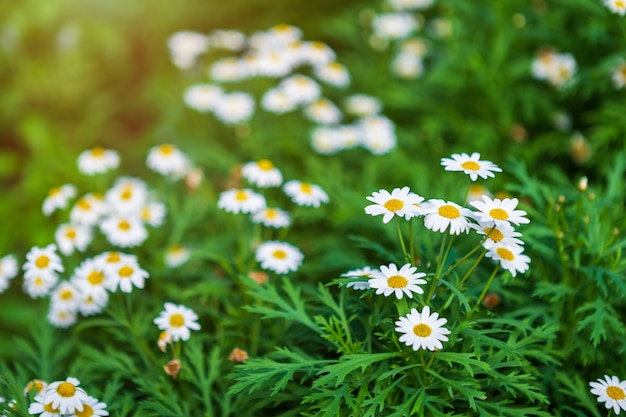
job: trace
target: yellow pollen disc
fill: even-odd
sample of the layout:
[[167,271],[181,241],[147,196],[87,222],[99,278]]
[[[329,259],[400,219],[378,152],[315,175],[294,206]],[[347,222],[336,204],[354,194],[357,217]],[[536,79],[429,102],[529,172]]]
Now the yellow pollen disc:
[[90,203],[85,199],[83,198],[78,201],[77,206],[81,209],[86,211],[91,209],[92,207]]
[[61,188],[59,187],[55,187],[51,189],[48,194],[48,197],[52,197],[57,195],[61,192]]
[[626,399],[626,395],[625,391],[621,388],[617,386],[608,386],[606,390],[607,396],[614,400],[622,400]]
[[87,277],[87,281],[92,285],[97,285],[101,284],[104,280],[104,275],[102,272],[98,271],[91,271]]
[[509,217],[508,213],[504,210],[500,208],[494,208],[489,211],[489,215],[493,218],[497,220],[507,220]]
[[65,236],[69,239],[72,240],[76,238],[76,231],[73,229],[69,229],[65,232]]
[[497,248],[496,252],[500,258],[501,258],[507,261],[513,261],[515,258],[514,254],[509,250],[505,248],[499,247],[501,248]]
[[341,70],[343,69],[342,65],[336,62],[330,62],[332,63],[328,64],[328,67],[333,70]]
[[180,327],[184,325],[185,321],[184,317],[180,314],[179,313],[175,313],[170,316],[170,320],[169,321],[171,326],[176,327]]
[[385,208],[390,211],[393,212],[400,210],[404,207],[404,202],[398,199],[389,199],[384,205]]
[[74,395],[76,391],[76,387],[72,384],[69,382],[61,382],[63,383],[59,384],[56,390],[59,395],[66,398],[74,396]]
[[34,284],[38,287],[43,286],[44,282],[41,277],[38,276],[35,280]]
[[472,193],[484,193],[486,192],[486,188],[483,186],[479,184],[472,184],[471,186],[470,184],[469,192]]
[[270,161],[266,159],[262,159],[257,162],[257,166],[262,170],[267,171],[272,170],[274,167],[273,163]]
[[489,239],[493,240],[494,242],[498,242],[502,241],[503,238],[504,240],[504,235],[501,231],[496,228],[490,229],[492,228],[486,228],[482,230],[486,233],[485,234],[489,236]]
[[49,264],[50,261],[49,257],[45,256],[46,255],[41,255],[36,259],[35,264],[38,268],[46,268]]
[[460,211],[455,207],[451,205],[444,205],[440,207],[439,206],[438,213],[439,215],[445,218],[450,219],[455,219],[460,217]]
[[290,31],[291,27],[290,25],[286,24],[282,23],[284,24],[279,24],[274,27],[274,30],[281,32],[286,32]]
[[312,194],[312,188],[311,184],[306,183],[302,183],[300,186],[300,190],[304,193],[309,195]]
[[57,414],[61,411],[58,409],[56,409],[52,407],[52,402],[45,404],[43,406],[44,411],[54,414]]
[[93,157],[99,158],[103,156],[104,155],[106,151],[104,148],[100,147],[95,147],[97,148],[93,148],[90,152]]
[[83,403],[83,411],[81,411],[75,410],[74,414],[78,417],[91,417],[95,415],[94,412],[93,408],[89,405]]
[[317,41],[313,41],[312,43],[311,41],[311,45],[314,49],[319,50],[325,50],[325,44],[321,42]]
[[301,86],[307,86],[309,85],[308,81],[304,78],[297,78],[296,81],[297,84]]
[[158,148],[160,153],[164,155],[169,155],[175,152],[175,148],[173,145],[169,144],[165,144],[163,145],[162,145]]
[[120,195],[120,198],[123,200],[130,200],[132,197],[132,188],[130,187],[125,187],[122,191]]
[[141,216],[142,220],[146,221],[151,218],[151,213],[150,208],[146,207],[142,209]]
[[116,252],[110,252],[107,257],[106,262],[109,263],[116,263],[120,261],[121,259],[120,255]]
[[59,295],[59,297],[63,300],[68,300],[72,299],[73,295],[73,292],[70,290],[63,290]]
[[123,220],[118,223],[118,227],[120,230],[127,231],[131,229],[131,225],[127,221]]
[[470,160],[465,162],[460,165],[463,169],[475,171],[480,169],[480,165],[477,162],[473,161]]
[[408,280],[404,277],[400,275],[395,275],[388,278],[387,283],[390,288],[404,288],[408,284]]
[[426,337],[430,336],[432,332],[432,328],[429,326],[425,324],[418,324],[414,326],[413,331],[416,336],[421,337]]
[[126,278],[130,277],[133,273],[134,271],[132,267],[128,266],[125,265],[119,269],[118,274],[121,277]]
[[287,255],[285,251],[281,250],[275,250],[272,254],[273,257],[277,259],[286,259],[287,257]]
[[267,219],[273,219],[277,217],[277,211],[274,209],[267,209],[265,214]]
[[235,200],[240,201],[245,201],[248,199],[248,195],[245,191],[241,190],[238,190],[235,196]]

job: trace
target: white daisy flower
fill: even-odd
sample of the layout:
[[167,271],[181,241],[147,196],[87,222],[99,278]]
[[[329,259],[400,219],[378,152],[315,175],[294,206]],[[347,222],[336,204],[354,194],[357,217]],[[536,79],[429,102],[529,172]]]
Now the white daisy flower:
[[234,30],[214,30],[209,36],[209,42],[212,47],[217,48],[224,49],[232,51],[238,51],[244,48],[246,42],[246,38],[244,34],[238,31]]
[[524,250],[523,246],[513,245],[506,245],[501,243],[497,243],[492,246],[485,255],[486,257],[491,258],[495,261],[499,261],[502,268],[508,270],[514,278],[518,272],[525,273],[529,268],[530,258],[527,256],[522,254]]
[[[351,270],[340,275],[343,277],[348,277],[356,279],[354,282],[350,282],[346,284],[346,288],[353,288],[356,290],[366,290],[370,288],[368,280],[373,276],[371,275],[375,272],[379,273],[380,271],[376,269],[372,269],[369,265],[359,269]],[[367,280],[362,280],[366,278]]]
[[165,263],[168,267],[173,268],[180,266],[185,263],[189,260],[191,256],[191,252],[187,247],[177,244],[168,247],[165,254]]
[[70,221],[74,224],[80,224],[88,226],[93,226],[97,224],[102,216],[107,212],[108,207],[104,200],[104,197],[98,194],[87,194],[80,198],[73,207],[70,212]]
[[105,268],[102,261],[99,261],[95,258],[88,258],[83,261],[75,270],[73,275],[70,281],[83,295],[90,296],[97,301],[103,301],[105,304],[108,297],[106,289],[109,286],[107,282],[108,276],[105,271]]
[[418,57],[422,57],[426,55],[428,48],[424,41],[419,38],[411,38],[402,42],[401,48],[400,49],[400,53],[405,54],[410,54]]
[[127,216],[113,215],[101,221],[100,228],[102,232],[110,243],[119,247],[133,247],[141,245],[149,235],[141,219],[137,216]]
[[429,7],[433,5],[434,0],[387,0],[388,4],[390,5],[392,9],[397,10],[421,10]]
[[483,196],[487,196],[491,198],[492,196],[491,192],[483,185],[478,183],[471,183],[468,191],[466,200],[465,204],[475,201],[482,201]]
[[291,271],[296,271],[302,263],[304,256],[298,248],[285,242],[275,241],[268,241],[259,245],[255,252],[255,259],[260,263],[262,268],[271,270],[279,274],[285,274]]
[[119,165],[120,161],[119,154],[115,151],[98,147],[84,151],[78,156],[78,167],[81,173],[88,175],[92,175],[104,173],[110,170],[116,169]]
[[401,78],[408,79],[414,79],[422,75],[424,71],[422,58],[421,57],[411,53],[399,53],[393,60],[391,64],[391,68],[394,74]]
[[470,228],[470,223],[469,219],[472,218],[472,212],[468,209],[460,206],[453,202],[449,202],[439,199],[430,199],[422,205],[422,214],[425,216],[424,221],[425,227],[436,232],[445,232],[449,228],[449,233],[457,235],[469,232]]
[[89,316],[101,313],[105,308],[107,306],[109,297],[107,292],[104,292],[104,295],[97,298],[92,295],[89,295],[81,292],[77,307],[79,313],[83,316]]
[[434,312],[430,315],[430,308],[425,305],[421,312],[414,308],[411,311],[407,316],[401,318],[395,322],[397,332],[403,333],[398,340],[412,347],[414,351],[421,349],[426,349],[433,351],[442,349],[442,342],[448,341],[447,335],[451,332],[443,326],[447,323],[447,319],[439,317],[438,313]]
[[393,40],[407,37],[410,33],[419,28],[418,22],[412,14],[399,12],[397,13],[392,13],[379,15],[374,18],[372,22],[372,27],[375,34],[379,37],[383,39]]
[[137,256],[114,251],[107,251],[109,252],[104,252],[92,258],[96,264],[96,267],[102,269],[107,274],[111,271],[116,271],[117,268],[123,264],[129,262],[138,262]]
[[446,171],[461,171],[470,176],[471,181],[476,181],[479,176],[484,179],[496,177],[495,176],[494,172],[502,172],[502,170],[496,165],[489,161],[480,161],[480,153],[474,152],[471,156],[465,153],[457,154],[452,154],[450,158],[442,158],[441,161],[442,166],[444,166]]
[[357,125],[360,131],[361,140],[362,146],[375,155],[381,155],[390,152],[396,145],[397,140],[394,129],[395,129],[393,122],[389,119],[383,116],[370,116],[359,120],[358,119]]
[[87,395],[87,400],[83,404],[83,411],[74,411],[76,412],[68,417],[99,417],[108,416],[109,414],[106,409],[107,405],[95,398]]
[[27,262],[23,265],[24,273],[24,277],[27,279],[38,276],[47,277],[56,275],[64,271],[60,258],[56,253],[56,244],[51,244],[43,248],[37,247],[33,247],[26,255]]
[[561,87],[568,83],[576,72],[577,66],[575,59],[572,54],[564,53],[557,53],[552,50],[541,50],[533,62],[531,70],[535,78],[547,81],[555,87]]
[[6,255],[0,259],[0,293],[4,292],[8,288],[10,280],[16,276],[18,272],[18,266],[16,258],[12,255]]
[[88,397],[84,390],[77,386],[81,383],[75,378],[69,377],[64,381],[55,381],[48,386],[45,392],[45,402],[52,401],[52,408],[58,408],[62,414],[71,414],[84,409],[83,404],[87,402]]
[[424,198],[410,191],[409,187],[394,188],[391,193],[383,189],[377,192],[373,192],[371,196],[365,198],[374,203],[365,207],[365,213],[374,216],[383,214],[383,223],[388,223],[395,216],[403,217],[408,220],[421,214],[421,204]]
[[65,184],[59,187],[55,187],[50,190],[47,196],[42,205],[42,210],[45,216],[49,216],[57,209],[64,209],[67,207],[69,200],[76,195],[76,187],[71,184]]
[[622,0],[604,0],[604,4],[614,13],[619,15],[622,16],[626,15],[626,1]]
[[148,196],[148,190],[147,185],[143,181],[136,178],[128,177],[120,177],[114,184],[105,194],[105,201],[112,210],[118,213],[138,213],[145,204]]
[[53,308],[70,312],[77,311],[80,298],[80,294],[77,288],[68,281],[61,281],[50,294],[51,301]]
[[416,272],[417,268],[407,263],[398,270],[397,266],[392,263],[387,266],[382,265],[379,271],[371,271],[371,277],[368,281],[370,288],[376,289],[376,294],[382,294],[386,297],[394,293],[398,300],[405,295],[412,299],[414,291],[419,294],[425,293],[419,285],[427,283],[421,278],[427,275],[421,272]]
[[302,42],[300,45],[300,52],[303,61],[310,64],[314,67],[327,64],[335,60],[336,56],[335,52],[325,43],[317,41],[311,41],[309,42]]
[[39,275],[33,275],[27,278],[25,275],[24,279],[23,288],[26,293],[32,298],[38,298],[48,296],[50,292],[58,282],[58,275],[54,274],[54,275],[37,274]]
[[225,210],[227,212],[235,214],[242,213],[254,213],[266,207],[266,202],[264,196],[249,189],[232,189],[220,193],[218,201],[218,208]]
[[45,393],[40,393],[35,396],[33,400],[30,404],[28,409],[28,413],[32,415],[39,415],[39,417],[61,417],[60,409],[52,406],[52,400],[46,400]]
[[622,89],[626,83],[626,62],[621,61],[614,68],[611,75],[611,79],[615,88],[618,89]]
[[470,202],[470,204],[480,211],[474,214],[479,222],[493,222],[497,225],[504,223],[512,223],[516,225],[525,224],[529,223],[529,220],[525,217],[527,213],[522,210],[516,210],[519,201],[515,198],[512,199],[506,198],[502,200],[498,199],[492,199],[487,196],[483,196],[482,201],[478,201]]
[[243,176],[248,182],[261,188],[277,187],[281,185],[283,178],[281,172],[274,166],[272,162],[266,159],[263,159],[258,161],[245,163],[242,168],[241,172]]
[[92,233],[90,227],[77,224],[69,224],[68,223],[59,225],[55,233],[55,239],[61,253],[65,255],[71,255],[75,249],[80,252],[84,252],[92,239]]
[[234,82],[244,80],[250,75],[245,61],[239,59],[234,57],[226,57],[214,62],[209,68],[207,72],[210,78],[218,82]]
[[241,92],[236,92],[230,94],[224,95],[215,109],[215,115],[223,122],[229,124],[235,124],[243,122],[250,119],[254,111],[254,101],[249,94]]
[[263,96],[261,100],[261,105],[263,109],[270,112],[278,114],[282,114],[291,111],[295,109],[297,105],[287,93],[280,89],[274,88],[266,91]]
[[477,231],[478,234],[485,236],[485,240],[483,243],[483,247],[488,250],[492,248],[494,245],[499,243],[505,245],[522,245],[525,243],[517,237],[522,237],[521,233],[515,231],[511,225],[507,223],[502,223],[496,226],[493,222],[477,224],[472,223],[470,226]]
[[321,94],[321,90],[319,85],[315,81],[308,77],[300,74],[296,74],[281,81],[278,87],[280,89],[286,93],[295,104],[302,105],[308,104],[319,98]]
[[255,73],[261,76],[265,76],[277,78],[285,76],[291,72],[294,63],[290,55],[286,54],[282,51],[278,50],[269,50],[260,52],[256,55],[255,66]]
[[159,227],[162,225],[167,211],[165,205],[159,202],[148,202],[141,210],[141,220],[145,223],[151,226],[155,227]]
[[276,208],[266,208],[256,212],[252,216],[252,220],[254,223],[258,223],[262,224],[267,227],[282,228],[289,226],[291,220],[289,215],[286,211]]
[[175,179],[178,179],[186,175],[192,167],[192,163],[185,154],[172,144],[163,144],[158,146],[152,147],[149,151],[146,162],[147,166],[153,171],[165,176]]
[[193,85],[186,88],[183,94],[183,100],[186,105],[192,109],[204,113],[214,111],[224,93],[222,89],[216,85],[206,84],[196,84],[198,85]]
[[626,410],[626,381],[621,381],[615,376],[611,377],[605,374],[605,379],[598,379],[597,382],[590,382],[591,389],[591,393],[598,396],[598,402],[604,402],[607,409],[613,408],[614,414],[619,415],[622,410]]
[[116,292],[118,288],[125,293],[131,293],[133,288],[144,289],[145,280],[150,277],[149,276],[148,272],[142,269],[136,261],[127,258],[116,266],[114,270],[110,270],[110,278],[107,282],[110,292]]
[[73,325],[77,322],[77,310],[67,310],[62,308],[55,304],[51,304],[47,317],[49,323],[58,328],[67,328]]
[[345,102],[346,111],[350,114],[359,117],[364,117],[377,115],[382,109],[382,104],[377,98],[363,94],[356,94],[348,97]]
[[209,48],[209,41],[206,35],[197,32],[189,31],[182,31],[173,34],[168,40],[167,43],[170,53],[171,60],[174,65],[181,69],[189,69],[194,65],[197,58]]
[[198,317],[192,310],[182,305],[176,305],[170,302],[166,302],[164,305],[165,310],[161,312],[159,316],[153,320],[160,330],[166,331],[171,337],[173,341],[187,341],[190,337],[190,330],[200,330],[201,326],[197,323]]
[[323,203],[327,203],[329,200],[328,196],[320,186],[309,183],[305,183],[295,180],[290,180],[283,185],[283,190],[291,199],[296,204],[302,206],[307,206],[318,207]]
[[350,83],[350,75],[345,66],[337,62],[329,62],[328,64],[316,66],[313,70],[314,75],[323,82],[341,88],[347,87]]
[[286,45],[298,41],[302,38],[302,31],[298,27],[291,25],[282,23],[274,26],[270,28],[268,32],[274,37],[278,40],[281,45]]
[[342,117],[341,111],[339,109],[333,102],[325,98],[319,98],[305,107],[304,111],[307,117],[314,122],[321,124],[336,124],[340,122]]
[[324,126],[319,126],[312,131],[311,136],[311,145],[317,153],[326,155],[335,153],[345,148],[337,128]]
[[33,379],[27,383],[23,391],[24,396],[28,396],[27,395],[32,392],[36,394],[36,395],[43,394],[47,388],[48,384],[44,381],[39,379]]

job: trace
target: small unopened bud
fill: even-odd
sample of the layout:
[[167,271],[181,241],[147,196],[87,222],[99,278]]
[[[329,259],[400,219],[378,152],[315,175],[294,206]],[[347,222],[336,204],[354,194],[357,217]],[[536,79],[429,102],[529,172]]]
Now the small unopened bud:
[[235,347],[231,353],[228,358],[228,360],[236,362],[241,363],[245,362],[249,357],[247,352],[244,350]]
[[526,141],[528,136],[528,132],[524,126],[518,123],[515,123],[511,128],[510,132],[512,139],[516,142],[521,143]]
[[619,229],[615,227],[615,228],[612,229],[612,234],[616,236],[619,234]]
[[564,237],[564,233],[563,231],[559,231],[556,233],[556,237],[559,239],[563,239]]
[[562,203],[561,204],[565,202],[565,196],[561,195],[560,194],[557,198],[558,203]]
[[24,389],[24,395],[26,395],[31,392],[35,394],[39,394],[43,392],[47,387],[47,383],[41,380],[37,379],[33,379],[27,383]]
[[189,171],[185,177],[184,180],[186,187],[188,193],[194,193],[198,189],[201,182],[203,178],[203,174],[202,170],[198,168],[194,168]]
[[268,274],[264,272],[258,271],[250,271],[248,274],[249,278],[250,278],[258,284],[261,285],[267,282],[268,282],[269,278]]
[[559,204],[555,204],[554,209],[555,212],[559,212],[561,209],[561,205]]
[[482,302],[486,309],[491,310],[498,306],[500,304],[501,300],[500,296],[498,294],[494,293],[488,293],[484,298]]
[[157,344],[160,350],[165,353],[167,349],[167,345],[172,343],[172,338],[168,331],[162,331],[159,336],[159,338],[157,342]]
[[589,224],[590,220],[590,217],[588,216],[584,216],[583,218],[583,222],[587,224]]
[[579,191],[583,192],[587,190],[588,188],[588,178],[585,176],[579,180],[579,181],[577,186],[579,190]]
[[176,379],[181,369],[182,368],[181,363],[178,359],[172,359],[163,367],[164,371],[174,379]]
[[595,193],[591,192],[587,194],[587,196],[590,201],[593,201],[595,198]]

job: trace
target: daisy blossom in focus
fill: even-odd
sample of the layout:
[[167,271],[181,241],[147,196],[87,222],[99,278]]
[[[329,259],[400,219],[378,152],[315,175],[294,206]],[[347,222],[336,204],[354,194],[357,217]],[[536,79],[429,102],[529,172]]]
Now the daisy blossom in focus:
[[474,201],[469,203],[480,212],[475,213],[476,217],[479,222],[493,222],[497,225],[504,223],[512,223],[516,225],[525,224],[529,223],[529,219],[525,217],[527,213],[525,211],[516,209],[519,201],[515,198],[512,199],[506,198],[502,200],[498,199],[492,199],[487,196],[483,196],[482,201]]
[[55,239],[61,253],[65,255],[71,255],[75,249],[80,252],[84,252],[91,241],[92,237],[92,233],[89,227],[78,224],[60,224],[55,233]]
[[61,414],[71,414],[77,411],[83,411],[84,407],[83,404],[87,402],[88,398],[87,393],[82,389],[77,386],[81,383],[75,378],[69,377],[64,381],[56,381],[48,385],[44,395],[46,403],[49,401],[51,402],[51,407],[59,410]]
[[522,237],[522,234],[515,231],[511,225],[507,223],[502,223],[497,226],[492,222],[487,223],[476,224],[472,223],[471,226],[479,234],[484,236],[485,240],[482,245],[486,249],[491,249],[495,244],[514,245],[522,245],[525,243],[517,237]]
[[282,228],[286,227],[290,224],[291,220],[289,215],[286,211],[276,208],[266,208],[257,212],[252,215],[252,221],[255,223],[260,223],[267,227]]
[[426,349],[433,351],[442,349],[442,342],[448,341],[447,334],[451,334],[449,330],[443,326],[447,323],[447,319],[439,317],[438,313],[434,312],[431,314],[429,306],[424,306],[421,312],[413,308],[409,314],[395,322],[397,332],[402,333],[399,339],[400,342],[404,342],[407,346],[411,346],[415,352],[420,349]]
[[368,281],[370,288],[376,289],[376,294],[382,294],[386,297],[394,293],[398,300],[405,295],[412,299],[414,292],[420,294],[424,292],[419,285],[426,284],[426,281],[421,278],[427,275],[421,272],[416,272],[417,268],[407,263],[399,269],[396,265],[392,263],[387,266],[383,265],[379,270],[371,272],[371,277]]
[[254,213],[266,207],[266,202],[264,196],[249,189],[232,189],[220,193],[217,205],[221,209],[225,210],[227,212],[235,214],[242,213]]
[[626,1],[622,0],[604,0],[604,4],[614,13],[619,15],[622,16],[626,15]]
[[383,189],[373,193],[372,195],[365,198],[374,203],[365,207],[365,213],[374,216],[383,214],[383,223],[388,223],[395,216],[403,217],[408,220],[421,214],[421,204],[424,198],[410,191],[409,187],[405,186],[406,187],[393,189],[391,193]]
[[78,158],[78,166],[81,173],[88,175],[93,175],[107,172],[107,171],[115,169],[119,166],[120,160],[118,153],[112,150],[97,147],[90,150],[83,151]]
[[327,203],[329,200],[328,196],[320,186],[314,184],[301,182],[296,180],[290,180],[283,185],[283,190],[291,199],[296,204],[302,206],[307,206],[318,207],[323,203]]
[[164,305],[164,309],[157,318],[153,320],[160,330],[166,331],[171,337],[173,341],[187,341],[190,337],[190,330],[200,330],[200,326],[197,322],[198,316],[190,309],[182,305],[177,305],[168,301]]
[[178,179],[186,175],[192,167],[192,165],[189,159],[185,154],[172,144],[161,144],[150,149],[146,161],[147,166],[153,171],[173,179]]
[[262,268],[271,270],[279,274],[285,274],[291,271],[296,271],[302,263],[304,256],[298,248],[285,242],[275,241],[268,241],[259,245],[255,252],[255,259],[260,263]]
[[55,276],[59,273],[64,271],[60,258],[56,253],[57,248],[55,244],[51,244],[43,248],[37,247],[33,247],[26,255],[27,262],[23,265],[24,273],[24,277],[28,279],[28,278],[40,275],[43,276]]
[[469,219],[472,218],[472,213],[469,209],[462,207],[455,203],[438,199],[430,199],[422,205],[422,213],[424,216],[424,223],[425,227],[436,232],[445,232],[449,227],[449,233],[456,235],[463,233],[467,233],[470,229],[470,223]]
[[283,178],[281,172],[274,166],[272,162],[266,159],[263,159],[258,161],[245,163],[242,168],[242,175],[251,183],[261,188],[276,187],[281,185]]
[[72,208],[70,212],[70,219],[71,223],[92,226],[96,225],[99,221],[102,215],[106,213],[108,209],[108,205],[104,202],[104,198],[102,195],[92,194],[87,194],[80,198]]
[[[353,288],[356,290],[365,290],[371,288],[368,281],[372,276],[373,272],[380,272],[379,270],[373,269],[369,266],[364,267],[359,269],[351,270],[340,275],[343,277],[348,277],[356,279],[354,282],[350,282],[346,284],[346,288]],[[362,279],[367,279],[365,281]]]
[[100,224],[100,229],[110,243],[119,247],[133,247],[138,246],[144,242],[148,235],[147,231],[141,220],[138,216],[110,216],[102,221]]
[[605,375],[604,379],[598,379],[597,382],[590,382],[591,389],[591,393],[598,397],[598,402],[604,402],[607,409],[611,409],[612,408],[616,415],[619,415],[622,410],[626,410],[626,381],[621,381],[615,376],[612,377]]
[[522,253],[524,249],[522,246],[514,245],[507,245],[500,243],[492,245],[485,255],[485,256],[491,258],[495,261],[499,261],[502,268],[507,270],[515,277],[518,272],[525,273],[529,268],[530,258]]
[[502,170],[495,164],[489,161],[481,161],[479,153],[476,152],[471,154],[471,156],[465,153],[457,154],[452,154],[450,158],[442,158],[441,163],[445,168],[446,171],[461,171],[470,176],[471,181],[476,181],[480,177],[484,179],[495,176],[494,172],[502,172]]
[[110,272],[110,280],[106,282],[111,292],[116,292],[118,288],[125,293],[131,293],[133,288],[143,289],[145,281],[149,276],[148,272],[142,269],[136,261],[128,258],[123,261]]

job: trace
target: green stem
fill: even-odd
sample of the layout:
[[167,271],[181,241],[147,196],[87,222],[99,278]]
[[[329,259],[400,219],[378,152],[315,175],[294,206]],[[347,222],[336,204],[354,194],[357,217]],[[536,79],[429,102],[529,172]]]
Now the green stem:
[[404,255],[405,261],[410,264],[411,264],[411,259],[409,254],[406,249],[406,247],[402,233],[400,223],[400,218],[396,216],[396,222],[398,235],[400,243]]
[[483,250],[479,256],[474,263],[463,277],[456,287],[459,288],[463,285],[466,280],[470,275],[476,268],[486,253],[486,250]]
[[441,272],[442,268],[449,253],[454,239],[451,237],[446,249],[446,245],[447,235],[444,234],[441,244],[438,259],[438,261],[434,277],[432,283],[425,301],[428,306],[430,301],[431,300],[437,286],[437,282],[441,277]]
[[410,258],[410,262],[413,266],[414,259],[415,261],[414,246],[413,226],[413,222],[412,220],[413,219],[409,220],[409,246]]
[[472,255],[478,250],[480,249],[487,238],[486,236],[483,240],[468,253],[456,262],[446,270],[442,277],[444,277],[451,273],[457,266],[464,262]]
[[494,270],[489,278],[487,283],[484,288],[478,300],[474,309],[477,310],[481,303],[496,275],[499,270],[500,265],[496,265],[496,266]]

